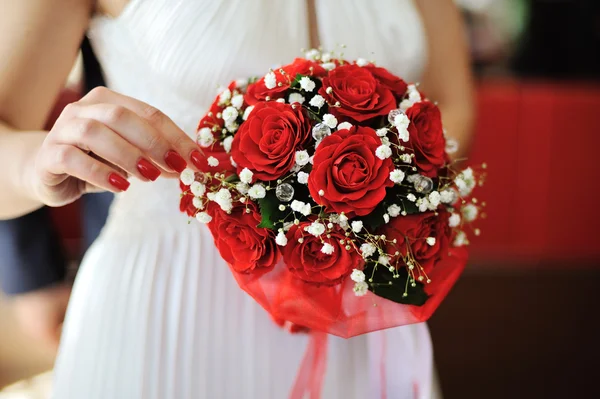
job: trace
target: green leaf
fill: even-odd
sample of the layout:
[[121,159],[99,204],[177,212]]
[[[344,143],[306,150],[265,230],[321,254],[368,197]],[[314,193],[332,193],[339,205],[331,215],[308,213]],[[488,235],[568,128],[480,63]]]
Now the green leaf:
[[386,212],[386,208],[385,203],[381,202],[370,214],[363,217],[361,219],[366,226],[371,230],[369,231],[375,231],[379,227],[384,224],[384,220],[383,216]]
[[261,223],[257,226],[260,228],[267,228],[273,230],[276,228],[276,224],[282,217],[281,211],[279,211],[279,201],[275,195],[274,190],[269,190],[264,198],[258,200],[261,216]]
[[[374,294],[400,304],[408,304],[418,306],[423,306],[429,297],[424,290],[424,286],[421,282],[416,282],[416,286],[412,287],[409,281],[407,285],[408,273],[404,270],[400,272],[400,277],[394,278],[392,273],[385,267],[381,265],[377,266],[372,262],[364,271],[368,279],[372,277],[373,281],[369,283],[369,288]],[[407,296],[403,296],[406,291]]]

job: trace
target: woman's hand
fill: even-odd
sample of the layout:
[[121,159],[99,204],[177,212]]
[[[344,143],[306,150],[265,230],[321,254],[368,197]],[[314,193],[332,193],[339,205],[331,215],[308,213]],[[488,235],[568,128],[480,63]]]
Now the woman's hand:
[[180,173],[190,161],[195,166],[200,165],[202,156],[196,144],[162,112],[142,102],[103,88],[96,88],[79,101],[66,107],[45,139],[35,159],[33,190],[42,203],[52,206],[60,206],[75,201],[84,193],[105,190],[116,192],[126,191],[129,186],[127,174],[132,175],[144,181],[154,181],[162,174]]

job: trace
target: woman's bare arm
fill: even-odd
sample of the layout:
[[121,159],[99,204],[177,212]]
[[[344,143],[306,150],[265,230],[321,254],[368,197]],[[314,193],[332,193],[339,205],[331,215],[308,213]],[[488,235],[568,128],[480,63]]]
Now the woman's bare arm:
[[24,1],[0,0],[0,75],[0,188],[0,218],[14,217],[31,211],[42,205],[36,197],[30,184],[36,155],[47,133],[41,131],[54,103],[70,72],[89,21],[92,10],[92,0],[30,0]]
[[16,217],[43,205],[60,206],[74,201],[87,192],[101,190],[120,192],[129,189],[128,174],[146,182],[155,180],[161,175],[174,176],[190,164],[198,170],[205,160],[194,142],[163,113],[147,104],[104,88],[96,88],[78,102],[68,105],[48,133],[40,131],[73,63],[87,26],[92,9],[92,0],[30,0],[24,1],[0,0],[0,142],[0,219]]
[[469,60],[466,31],[459,11],[452,0],[415,0],[421,13],[428,41],[428,64],[422,80],[423,85],[422,89],[432,101],[437,101],[441,109],[445,127],[449,137],[456,139],[460,143],[459,152],[453,155],[457,158],[466,157],[471,141],[474,115],[473,96],[473,84]]

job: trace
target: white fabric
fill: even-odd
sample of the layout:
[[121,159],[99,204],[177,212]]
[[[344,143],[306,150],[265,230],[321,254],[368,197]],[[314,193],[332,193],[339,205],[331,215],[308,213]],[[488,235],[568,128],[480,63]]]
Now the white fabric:
[[[161,179],[153,184],[133,181],[129,190],[115,199],[107,225],[84,259],[73,292],[56,367],[54,399],[163,399],[221,398],[280,399],[288,397],[308,341],[305,335],[292,335],[279,329],[250,297],[238,288],[225,263],[220,258],[207,229],[178,212],[179,192],[177,181]],[[217,84],[227,84],[231,79],[264,74],[272,65],[289,62],[310,44],[306,0],[131,0],[119,18],[95,17],[89,32],[110,88],[158,107],[190,134],[216,94]],[[387,398],[431,398],[432,362],[431,343],[425,323],[371,334],[347,340],[330,337],[323,399],[381,397],[381,357],[384,344]],[[334,49],[338,43],[346,43],[345,56],[372,58],[411,81],[417,79],[425,61],[425,40],[419,17],[411,0],[316,0],[320,41],[325,48]]]

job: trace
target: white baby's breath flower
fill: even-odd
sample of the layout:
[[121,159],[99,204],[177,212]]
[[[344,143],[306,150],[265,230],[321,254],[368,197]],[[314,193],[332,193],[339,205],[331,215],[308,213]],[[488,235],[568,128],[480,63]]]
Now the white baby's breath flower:
[[386,136],[382,137],[381,138],[381,143],[384,145],[390,146],[391,144],[391,143],[390,139]]
[[247,168],[245,168],[240,172],[239,177],[241,182],[248,184],[252,183],[253,173],[252,171]]
[[250,114],[254,108],[254,106],[248,106],[245,110],[242,118],[244,121],[247,120]]
[[278,103],[283,103],[281,104],[285,103],[285,99],[284,98],[280,98],[275,101]]
[[398,205],[394,204],[393,204],[387,208],[387,213],[392,217],[396,217],[400,215],[401,209]]
[[429,201],[434,208],[437,208],[441,202],[441,196],[439,192],[437,191],[433,191],[429,194],[428,199]]
[[399,130],[405,130],[409,127],[410,123],[410,119],[407,117],[405,113],[400,113],[394,117],[394,126]]
[[387,213],[383,215],[384,222],[387,224],[388,222],[389,224],[390,218],[390,217]]
[[452,154],[457,152],[459,148],[459,144],[457,140],[449,138],[449,139],[446,140],[446,145],[445,149],[448,154]]
[[304,215],[305,216],[309,216],[312,212],[312,207],[310,203],[307,203],[303,205],[300,211],[300,213]]
[[429,246],[431,246],[435,245],[436,241],[436,238],[434,237],[428,237],[427,236],[426,241]]
[[265,188],[262,184],[258,183],[250,187],[248,191],[248,195],[253,199],[260,199],[265,197],[266,196],[266,192]]
[[324,244],[321,249],[321,252],[327,255],[329,255],[333,254],[334,250],[334,246],[329,243],[324,243]]
[[189,186],[190,185],[195,181],[195,173],[192,169],[188,168],[185,168],[180,175],[180,179],[182,183]]
[[460,215],[456,213],[452,213],[448,221],[449,227],[453,228],[459,226],[461,221],[461,219]]
[[272,71],[268,73],[267,73],[264,78],[264,81],[266,88],[270,90],[271,89],[275,88],[277,85],[277,81],[275,73]]
[[228,121],[225,125],[225,129],[231,133],[234,133],[239,127],[238,122],[237,124],[236,120],[232,120],[234,121]]
[[369,65],[369,63],[366,59],[362,58],[358,58],[356,61],[356,65],[363,67]]
[[468,205],[463,206],[461,210],[462,215],[464,220],[467,222],[471,222],[475,220],[477,218],[478,214],[478,209],[475,205],[471,204],[466,204]]
[[375,253],[377,249],[373,244],[369,243],[365,243],[361,245],[360,250],[362,254],[363,258],[367,258],[371,256]]
[[376,132],[377,136],[381,137],[385,137],[387,135],[388,129],[386,128],[379,128],[381,129],[377,129]]
[[219,105],[223,105],[230,101],[232,94],[230,90],[229,89],[225,89],[219,96]]
[[315,60],[319,59],[320,55],[320,51],[316,49],[311,49],[305,53],[305,58],[311,60]]
[[442,191],[441,190],[440,196],[441,194],[441,202],[445,204],[449,204],[453,203],[456,197],[454,190],[450,189],[446,189]]
[[300,94],[301,93],[294,92],[289,95],[288,102],[291,104],[296,103],[303,104],[305,101],[305,97]]
[[352,281],[357,282],[364,282],[366,277],[364,272],[361,270],[357,269],[353,269],[353,270],[350,277]]
[[331,52],[325,52],[321,54],[321,61],[324,63],[326,63],[332,60],[333,56]]
[[368,292],[368,285],[367,283],[363,281],[364,282],[358,282],[354,284],[353,291],[355,295],[356,296],[360,296],[358,297],[365,296]]
[[205,185],[199,182],[195,181],[191,185],[190,189],[194,196],[199,197],[203,196],[205,194],[206,190],[206,189]]
[[417,199],[415,195],[411,193],[410,192],[407,196],[407,199],[412,202],[415,202]]
[[308,77],[306,76],[305,76],[301,78],[299,82],[301,89],[308,92],[312,92],[315,88],[315,82]]
[[237,164],[233,158],[234,157],[230,156],[230,161],[231,165],[235,168],[237,168],[238,165]]
[[375,155],[379,158],[383,160],[387,159],[387,158],[391,157],[392,153],[392,152],[391,148],[387,145],[383,144],[376,149]]
[[293,211],[296,212],[301,212],[303,206],[305,205],[304,202],[296,200],[293,200],[290,206]]
[[237,79],[235,82],[236,87],[241,89],[245,88],[248,84],[248,79],[244,78],[239,78],[241,79]]
[[227,136],[223,141],[223,146],[226,153],[228,153],[231,151],[233,139],[233,136]]
[[286,246],[288,242],[288,240],[284,232],[282,231],[280,231],[277,235],[275,240],[277,245],[282,246]]
[[309,174],[305,172],[298,172],[297,177],[298,182],[301,184],[307,184],[308,182]]
[[248,193],[249,188],[250,188],[248,184],[242,182],[238,182],[236,185],[236,189],[240,194],[245,195]]
[[407,153],[400,155],[400,160],[403,162],[408,164],[412,162],[412,157]]
[[201,198],[197,197],[194,197],[192,201],[193,206],[197,209],[204,209],[204,204]]
[[231,210],[233,206],[232,205],[232,199],[230,191],[226,188],[221,188],[216,194],[215,192],[214,200],[221,208],[223,210],[227,212]]
[[305,228],[306,231],[310,234],[317,237],[323,234],[326,230],[326,226],[323,224],[317,221],[315,221]]
[[239,94],[236,94],[231,100],[231,102],[232,106],[238,109],[239,109],[243,106],[244,100],[244,99],[243,95]]
[[325,70],[330,71],[336,68],[336,64],[332,62],[328,62],[321,65]]
[[361,221],[353,221],[351,224],[352,229],[354,233],[359,233],[362,231],[363,227],[363,222]]
[[218,159],[212,156],[210,156],[207,158],[207,162],[209,166],[213,167],[217,167],[219,164],[219,163]]
[[307,165],[309,163],[310,157],[307,151],[305,150],[301,150],[303,151],[296,151],[295,156],[295,160],[298,165],[303,166]]
[[380,255],[378,259],[378,263],[384,265],[389,265],[390,258],[388,256],[384,255]]
[[200,146],[205,148],[209,147],[213,144],[215,140],[212,132],[210,128],[206,127],[202,128],[198,131],[198,137],[197,141]]
[[458,232],[453,243],[454,246],[459,247],[466,245],[469,243],[466,235],[463,231],[459,231],[461,232]]
[[420,198],[416,203],[419,208],[420,213],[421,212],[425,212],[429,209],[430,203],[427,198]]
[[323,123],[325,123],[329,128],[333,129],[337,126],[338,122],[336,117],[334,115],[330,114],[325,114],[323,117]]
[[406,129],[398,129],[398,136],[400,140],[404,142],[408,142],[410,137],[409,131]]
[[410,100],[406,99],[405,99],[400,102],[399,107],[402,111],[405,111],[409,109],[413,104]]
[[413,104],[422,100],[421,94],[419,92],[416,86],[417,85],[412,84],[408,86],[408,98]]
[[313,96],[309,102],[309,105],[317,108],[321,108],[325,103],[325,99],[321,96],[319,95],[315,95],[314,98]]
[[351,129],[353,125],[351,123],[347,122],[342,122],[337,126],[337,130],[350,129]]
[[198,212],[196,215],[196,219],[200,222],[205,224],[210,222],[212,221],[212,217],[208,214],[205,212]]
[[390,173],[390,180],[396,184],[401,184],[405,177],[405,175],[403,171],[399,169],[396,169],[391,172]]

